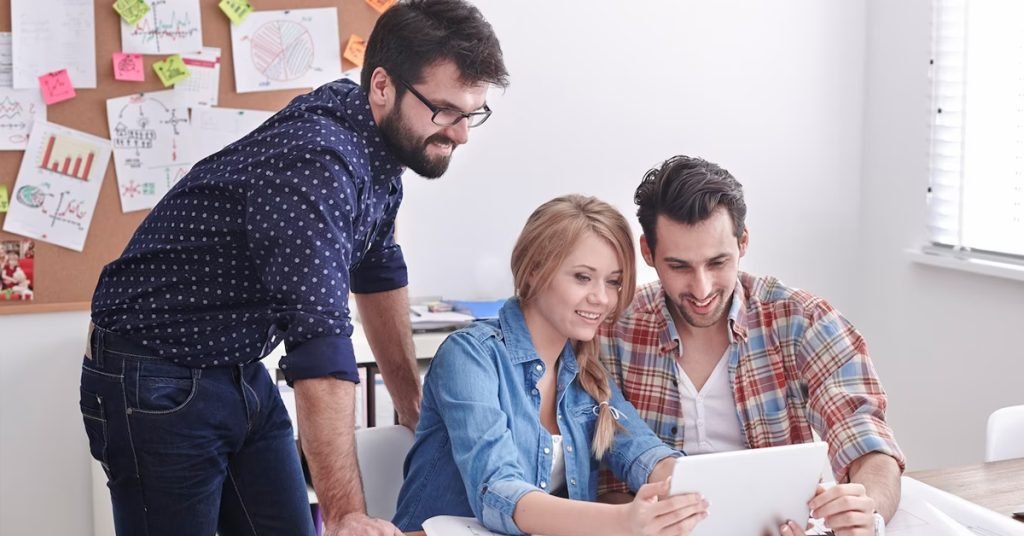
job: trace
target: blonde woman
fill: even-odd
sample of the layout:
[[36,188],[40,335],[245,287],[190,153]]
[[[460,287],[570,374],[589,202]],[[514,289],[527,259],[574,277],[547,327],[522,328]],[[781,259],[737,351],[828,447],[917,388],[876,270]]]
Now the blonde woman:
[[[451,335],[439,349],[427,375],[415,443],[408,456],[394,524],[402,530],[419,530],[425,520],[436,515],[474,516],[488,528],[508,534],[687,534],[706,514],[707,502],[697,494],[666,497],[673,459],[681,454],[665,446],[649,429],[608,378],[598,359],[595,335],[601,323],[613,321],[631,301],[635,282],[635,256],[629,224],[617,210],[596,198],[570,195],[544,203],[530,216],[514,248],[511,265],[517,294],[502,307],[497,320],[478,322]],[[630,504],[596,504],[597,468],[602,460],[638,494]]]

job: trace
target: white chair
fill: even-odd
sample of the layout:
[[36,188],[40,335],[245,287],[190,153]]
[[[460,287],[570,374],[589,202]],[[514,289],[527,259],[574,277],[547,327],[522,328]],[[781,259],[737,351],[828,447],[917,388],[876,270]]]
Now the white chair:
[[1006,407],[996,410],[989,416],[987,425],[986,454],[985,458],[986,462],[990,462],[1014,458],[1024,458],[1024,405]]
[[396,510],[397,500],[403,481],[403,466],[406,455],[413,444],[414,433],[402,425],[390,425],[356,430],[356,443],[358,463],[362,479],[368,516],[389,520],[393,518]]

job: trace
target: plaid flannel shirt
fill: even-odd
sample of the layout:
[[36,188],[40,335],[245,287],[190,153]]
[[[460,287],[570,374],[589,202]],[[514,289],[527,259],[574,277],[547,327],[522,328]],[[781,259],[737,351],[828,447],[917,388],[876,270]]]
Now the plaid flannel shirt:
[[[858,331],[825,300],[802,290],[788,288],[773,277],[758,277],[740,272],[728,316],[730,345],[727,351],[729,379],[733,389],[737,413],[749,449],[813,442],[812,429],[827,442],[830,462],[838,482],[846,480],[851,462],[868,453],[879,452],[894,457],[903,471],[906,460],[885,420],[886,396],[869,357],[866,345]],[[618,323],[601,328],[601,360],[622,392],[657,435],[669,446],[683,451],[683,417],[675,359],[683,351],[659,281],[639,287],[635,299]],[[628,490],[607,471],[602,471],[599,493]]]

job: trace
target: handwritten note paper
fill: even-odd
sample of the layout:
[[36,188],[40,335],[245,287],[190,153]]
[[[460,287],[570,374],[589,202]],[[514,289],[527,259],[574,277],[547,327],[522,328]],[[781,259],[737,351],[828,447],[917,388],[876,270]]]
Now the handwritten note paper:
[[190,71],[183,61],[181,55],[175,54],[162,61],[154,63],[153,67],[164,86],[168,87],[180,81],[187,79],[190,75]]
[[12,0],[4,3],[11,9],[12,26],[13,87],[20,89],[35,89],[39,87],[38,77],[44,73],[66,69],[76,88],[96,88],[96,58],[95,5],[92,0]]
[[145,72],[142,54],[133,54],[129,53],[115,52],[113,55],[113,62],[115,79],[123,81],[132,81],[141,82],[145,80]]
[[352,63],[358,66],[362,65],[364,60],[366,45],[366,41],[357,35],[352,34],[347,42],[343,55],[343,57]]
[[219,4],[220,9],[224,12],[235,25],[241,24],[253,9],[248,0],[222,0]]
[[43,75],[38,78],[44,101],[47,105],[50,105],[74,98],[76,94],[66,69],[61,70],[49,73]]
[[368,4],[380,13],[384,12],[392,6],[395,2],[395,0],[366,0]]
[[126,23],[131,24],[137,23],[150,9],[148,5],[142,0],[117,0],[113,5],[114,10],[119,13]]
[[8,211],[9,203],[9,199],[8,192],[6,186],[0,185],[0,213],[5,213]]

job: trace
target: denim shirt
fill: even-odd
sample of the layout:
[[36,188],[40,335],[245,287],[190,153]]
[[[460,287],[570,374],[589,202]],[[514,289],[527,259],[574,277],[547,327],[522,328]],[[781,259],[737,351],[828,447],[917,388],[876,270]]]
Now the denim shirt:
[[[449,336],[439,349],[426,376],[420,418],[414,442],[403,467],[405,480],[399,496],[394,524],[403,531],[420,530],[424,520],[437,515],[474,516],[490,529],[510,534],[523,534],[511,517],[520,498],[530,491],[551,492],[549,481],[552,463],[552,436],[539,421],[540,395],[536,385],[547,368],[533,345],[518,301],[510,298],[501,309],[497,320],[478,322]],[[561,352],[557,374],[557,425],[562,436],[567,494],[570,499],[592,501],[596,499],[599,461],[591,451],[598,403],[585,392],[578,379],[579,368],[570,342]],[[602,459],[612,471],[634,491],[646,483],[653,466],[663,458],[680,454],[661,443],[612,382],[610,405],[618,411],[621,430]]]

